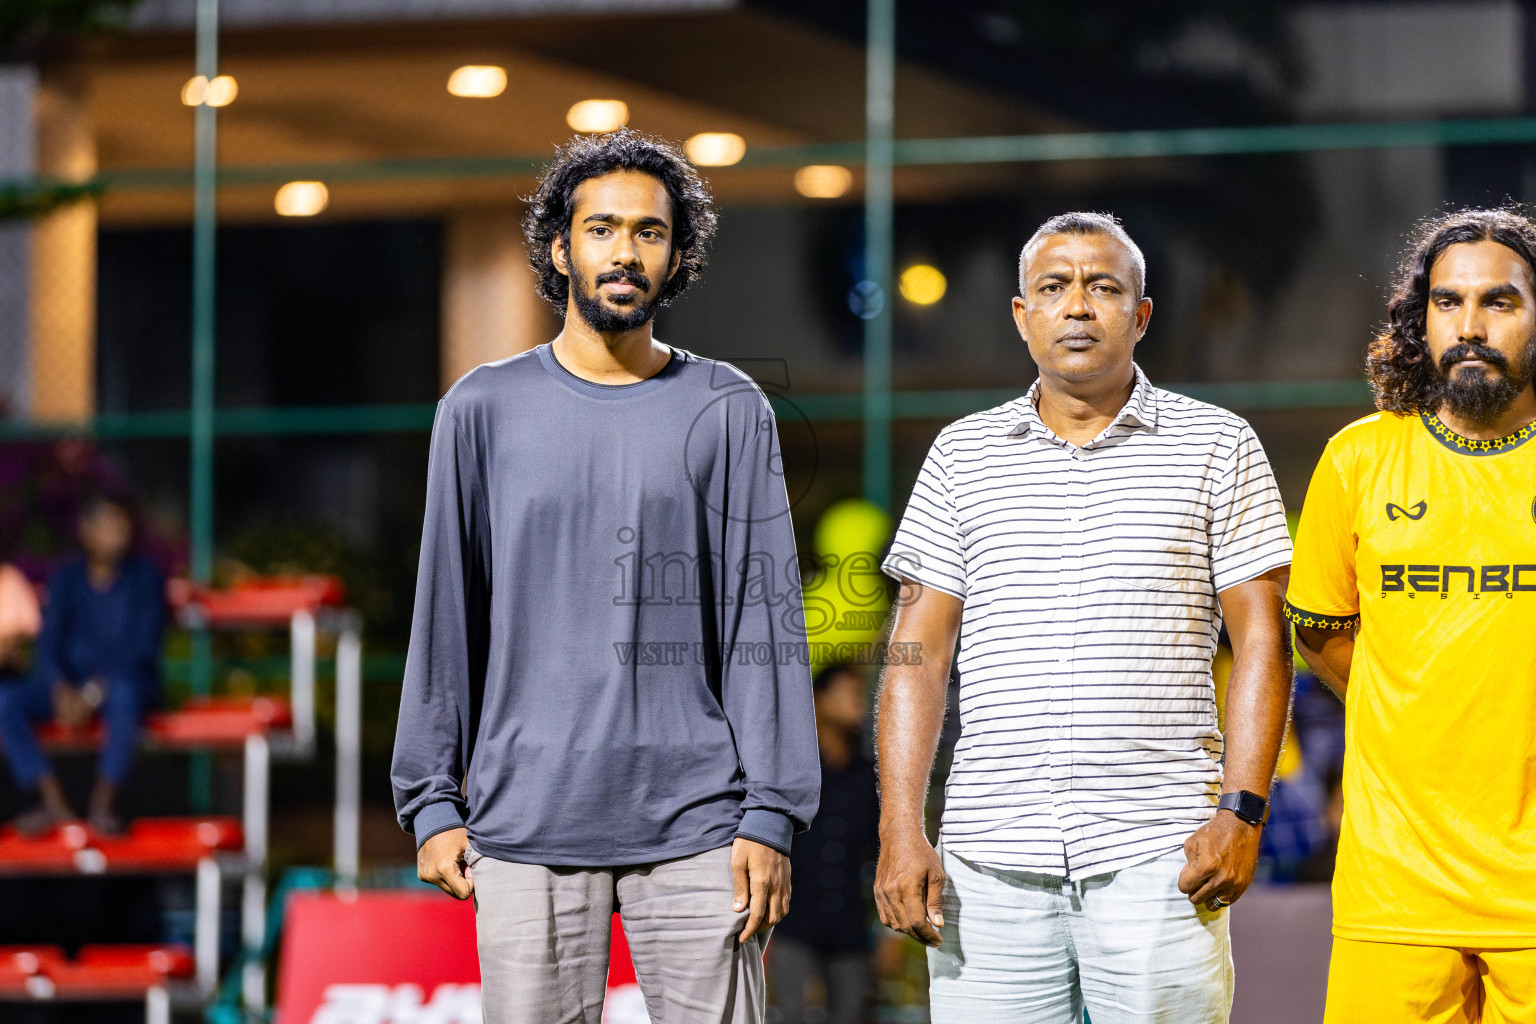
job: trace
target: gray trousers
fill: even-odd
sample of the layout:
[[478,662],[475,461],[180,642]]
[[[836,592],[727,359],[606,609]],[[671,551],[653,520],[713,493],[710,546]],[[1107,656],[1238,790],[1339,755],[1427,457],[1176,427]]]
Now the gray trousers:
[[762,1024],[765,1018],[764,949],[768,937],[761,931],[743,945],[736,940],[748,914],[732,910],[734,890],[729,846],[684,858],[625,868],[553,868],[495,860],[470,849],[465,860],[472,871],[485,1024],[601,1024],[609,961],[612,913],[619,910],[640,989],[652,1024]]

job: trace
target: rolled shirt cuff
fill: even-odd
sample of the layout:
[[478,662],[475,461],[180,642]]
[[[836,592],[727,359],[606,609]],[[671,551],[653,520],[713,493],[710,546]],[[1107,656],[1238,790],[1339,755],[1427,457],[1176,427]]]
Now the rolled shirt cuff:
[[790,852],[790,847],[795,824],[790,817],[779,812],[765,809],[745,810],[736,837],[749,839],[770,847],[787,856]]
[[444,831],[466,827],[459,807],[449,799],[425,805],[416,815],[412,823],[418,850],[429,837]]

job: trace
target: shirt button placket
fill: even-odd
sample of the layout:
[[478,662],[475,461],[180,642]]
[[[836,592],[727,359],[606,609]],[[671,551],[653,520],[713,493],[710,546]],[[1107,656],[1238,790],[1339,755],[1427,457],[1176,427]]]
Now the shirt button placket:
[[1059,600],[1060,617],[1057,624],[1058,665],[1057,685],[1052,688],[1052,772],[1054,801],[1062,815],[1063,835],[1068,856],[1068,874],[1073,850],[1071,822],[1077,817],[1072,785],[1072,751],[1076,625],[1080,620],[1085,538],[1083,519],[1086,512],[1087,476],[1086,450],[1074,447],[1068,461],[1063,530],[1062,589]]

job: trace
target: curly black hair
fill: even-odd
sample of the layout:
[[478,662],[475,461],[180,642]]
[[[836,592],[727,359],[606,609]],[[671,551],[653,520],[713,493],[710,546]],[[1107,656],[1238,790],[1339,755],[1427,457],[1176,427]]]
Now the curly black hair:
[[1525,261],[1536,283],[1536,225],[1518,208],[1512,206],[1492,209],[1466,209],[1429,219],[1419,225],[1399,266],[1388,308],[1388,322],[1371,342],[1366,355],[1366,375],[1375,393],[1376,408],[1402,414],[1434,411],[1442,398],[1443,380],[1434,363],[1425,336],[1431,271],[1437,259],[1451,245],[1492,240],[1512,250]]
[[522,221],[539,294],[565,315],[570,279],[555,268],[550,245],[558,235],[569,248],[575,189],[584,181],[620,170],[647,173],[661,182],[671,198],[674,216],[672,247],[679,257],[677,268],[661,287],[656,303],[664,307],[701,275],[707,260],[706,247],[716,228],[717,218],[707,186],[677,147],[664,140],[623,127],[608,134],[576,136],[557,149],[553,163],[547,168],[533,194],[525,198],[530,206]]

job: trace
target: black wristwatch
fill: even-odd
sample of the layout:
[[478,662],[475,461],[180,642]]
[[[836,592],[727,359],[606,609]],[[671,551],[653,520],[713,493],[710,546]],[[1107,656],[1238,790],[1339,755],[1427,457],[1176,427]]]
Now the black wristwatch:
[[1265,798],[1245,790],[1220,794],[1218,802],[1218,810],[1223,809],[1231,811],[1240,819],[1252,825],[1258,826],[1266,823],[1269,813],[1269,804]]

